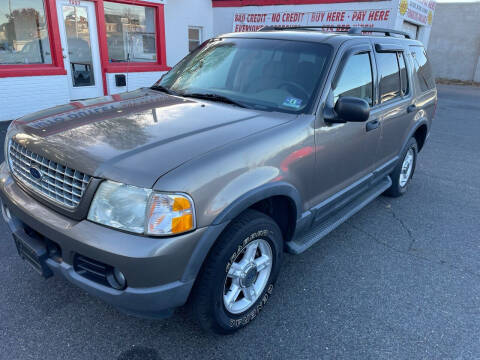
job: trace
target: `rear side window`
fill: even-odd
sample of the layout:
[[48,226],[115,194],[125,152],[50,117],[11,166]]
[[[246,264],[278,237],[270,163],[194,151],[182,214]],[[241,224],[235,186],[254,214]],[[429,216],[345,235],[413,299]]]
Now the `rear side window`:
[[376,53],[376,58],[378,67],[380,82],[380,102],[383,103],[391,100],[401,96],[401,88],[400,71],[398,61],[398,56],[396,52],[387,52],[383,53]]
[[422,92],[424,92],[434,88],[435,87],[435,83],[430,64],[426,55],[424,48],[420,46],[410,46],[412,54],[415,67],[415,71],[420,88]]
[[408,77],[406,65],[405,58],[403,53],[398,53],[398,59],[400,71],[401,87],[402,96],[408,94],[409,88]]
[[372,70],[370,57],[369,53],[362,53],[351,56],[347,61],[341,75],[333,92],[335,103],[339,97],[346,96],[358,97],[366,100],[371,106],[373,103]]

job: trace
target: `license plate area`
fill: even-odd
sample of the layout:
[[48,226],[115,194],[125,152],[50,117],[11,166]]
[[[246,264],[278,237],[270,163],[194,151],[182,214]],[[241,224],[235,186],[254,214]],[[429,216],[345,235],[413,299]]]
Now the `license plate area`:
[[46,242],[42,239],[33,237],[29,235],[23,230],[19,230],[12,234],[13,236],[19,256],[23,259],[38,273],[45,278],[51,277],[53,273],[46,263],[46,261],[49,257],[49,253]]

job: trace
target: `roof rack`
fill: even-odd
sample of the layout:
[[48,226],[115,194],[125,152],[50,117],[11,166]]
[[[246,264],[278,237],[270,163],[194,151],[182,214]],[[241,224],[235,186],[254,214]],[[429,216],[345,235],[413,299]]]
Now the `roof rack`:
[[386,37],[387,36],[393,36],[390,34],[395,34],[404,36],[405,38],[409,39],[411,38],[409,34],[403,31],[382,28],[370,27],[350,27],[348,33],[349,34],[362,34],[365,32],[369,32],[384,33]]
[[279,26],[267,26],[269,25],[261,27],[258,31],[262,31],[283,30],[296,30],[307,29],[305,30],[312,29],[342,29],[336,31],[342,31],[346,32],[351,28],[348,26],[296,26],[285,26],[287,27]]
[[345,32],[351,35],[360,35],[369,32],[382,33],[386,36],[392,36],[392,34],[401,35],[408,39],[411,38],[409,34],[405,32],[397,30],[381,28],[371,27],[361,27],[339,26],[294,26],[290,27],[268,26],[264,26],[257,31],[269,31],[278,30],[276,31],[285,30],[298,30],[305,29],[303,30],[316,29],[335,29],[335,32]]

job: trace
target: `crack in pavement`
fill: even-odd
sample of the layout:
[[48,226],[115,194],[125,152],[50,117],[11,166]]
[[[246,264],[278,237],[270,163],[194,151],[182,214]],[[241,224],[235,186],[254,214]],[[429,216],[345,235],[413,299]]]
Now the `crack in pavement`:
[[480,278],[480,273],[476,273],[476,272],[468,269],[459,267],[449,263],[447,261],[439,259],[434,259],[418,255],[410,251],[410,249],[404,251],[382,241],[372,234],[358,226],[354,225],[348,221],[344,223],[348,225],[352,228],[359,231],[364,234],[375,242],[389,249],[404,255],[410,256],[427,262],[449,267],[450,269],[454,270]]
[[407,251],[409,252],[412,250],[416,240],[414,234],[413,236],[413,232],[400,217],[398,217],[393,207],[390,203],[383,199],[380,199],[381,202],[385,204],[388,211],[392,216],[401,226],[408,235],[410,240],[410,243]]

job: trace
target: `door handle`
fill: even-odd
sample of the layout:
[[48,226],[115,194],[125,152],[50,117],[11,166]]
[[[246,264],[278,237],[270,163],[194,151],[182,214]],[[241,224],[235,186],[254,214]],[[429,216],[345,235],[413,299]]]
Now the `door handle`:
[[378,120],[373,120],[368,122],[367,121],[366,127],[366,131],[368,132],[377,129],[379,127],[380,123]]
[[415,104],[412,104],[408,106],[407,109],[407,113],[409,113],[414,112],[417,108]]

